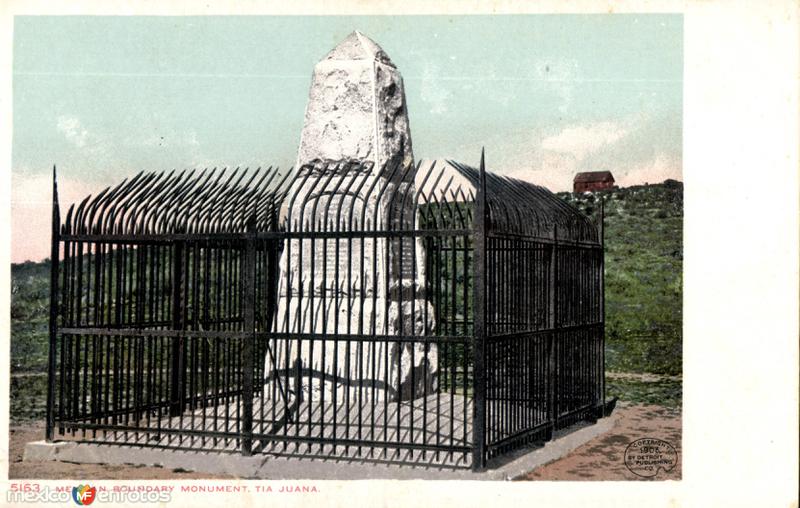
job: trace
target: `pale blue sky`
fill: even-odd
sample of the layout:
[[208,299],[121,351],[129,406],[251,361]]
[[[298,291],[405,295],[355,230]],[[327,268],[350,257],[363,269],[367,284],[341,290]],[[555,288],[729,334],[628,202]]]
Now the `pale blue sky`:
[[[42,208],[41,200],[24,198],[29,188],[38,188],[55,163],[68,193],[89,192],[140,170],[233,165],[291,165],[295,157],[313,64],[356,28],[384,47],[404,77],[415,158],[449,158],[475,164],[484,145],[490,169],[541,183],[557,191],[569,188],[575,170],[610,169],[622,184],[681,176],[683,31],[681,15],[611,15],[412,16],[166,17],[18,17],[15,21],[13,68],[13,147],[14,221],[29,224]],[[21,237],[12,226],[14,261],[47,256],[47,248]]]

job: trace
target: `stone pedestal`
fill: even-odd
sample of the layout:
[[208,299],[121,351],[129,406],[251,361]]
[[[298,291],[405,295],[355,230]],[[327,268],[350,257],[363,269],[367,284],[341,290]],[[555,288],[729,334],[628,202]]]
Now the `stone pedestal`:
[[291,334],[270,344],[275,357],[267,356],[265,396],[276,392],[275,376],[281,376],[281,389],[287,389],[291,399],[325,398],[326,404],[382,399],[405,400],[434,392],[437,386],[437,354],[436,345],[400,340],[396,337],[434,335],[434,310],[426,295],[425,252],[420,241],[407,237],[356,235],[346,239],[325,238],[323,233],[413,229],[416,210],[413,159],[402,77],[378,44],[355,31],[318,63],[314,71],[297,160],[300,171],[280,212],[287,230],[304,235],[286,241],[281,259],[275,332]]

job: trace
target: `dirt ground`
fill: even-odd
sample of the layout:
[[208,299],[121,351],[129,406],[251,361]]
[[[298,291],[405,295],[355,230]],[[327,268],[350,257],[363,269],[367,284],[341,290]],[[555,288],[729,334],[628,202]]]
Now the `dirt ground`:
[[[620,403],[616,409],[620,417],[613,429],[583,445],[565,457],[538,468],[527,476],[526,480],[681,480],[682,442],[681,410],[651,405],[627,405]],[[10,454],[9,479],[73,479],[77,480],[120,479],[190,479],[227,478],[223,476],[154,467],[139,467],[128,465],[99,465],[56,462],[21,462],[25,444],[30,441],[41,440],[44,434],[44,426],[42,422],[12,423],[10,429]],[[660,471],[654,478],[642,478],[628,470],[623,459],[628,444],[640,438],[654,438],[668,441],[678,452],[678,464],[669,472]]]
[[[680,409],[674,409],[652,405],[631,405],[619,404],[615,410],[621,417],[610,431],[584,444],[565,457],[540,467],[528,474],[526,480],[558,480],[575,481],[612,480],[616,481],[629,480],[680,480],[682,473],[682,422]],[[624,457],[627,446],[632,442],[642,438],[654,438],[666,441],[677,450],[677,465],[669,472],[659,471],[657,475],[651,478],[637,476],[626,467]]]

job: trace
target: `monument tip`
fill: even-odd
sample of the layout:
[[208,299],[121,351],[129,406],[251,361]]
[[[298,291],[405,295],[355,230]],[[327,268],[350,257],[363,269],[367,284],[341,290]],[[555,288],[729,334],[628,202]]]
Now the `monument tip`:
[[359,30],[353,30],[350,34],[328,53],[323,60],[376,60],[390,66],[395,67],[388,56],[378,44]]

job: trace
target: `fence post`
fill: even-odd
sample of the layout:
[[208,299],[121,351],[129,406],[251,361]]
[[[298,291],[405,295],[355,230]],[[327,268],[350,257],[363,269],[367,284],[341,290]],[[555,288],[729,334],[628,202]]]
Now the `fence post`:
[[485,467],[486,455],[486,390],[485,367],[486,311],[486,195],[486,178],[484,154],[482,149],[480,165],[480,172],[477,189],[475,206],[473,240],[474,255],[473,262],[473,326],[474,330],[473,345],[473,381],[474,385],[473,402],[473,434],[472,467],[474,471]]
[[241,451],[242,455],[248,456],[252,454],[252,424],[253,418],[254,378],[255,302],[256,252],[255,221],[253,217],[247,224],[247,233],[245,243],[245,253],[243,276],[243,289],[244,293],[243,304],[243,325],[242,362],[242,397]]
[[605,199],[601,196],[601,205],[600,230],[599,234],[600,238],[600,317],[601,324],[600,339],[600,353],[601,381],[600,385],[602,406],[600,417],[604,416],[605,412],[605,404],[606,400],[605,389],[605,296],[604,273],[605,243],[604,239],[605,235],[604,226],[604,205]]
[[[264,326],[266,330],[271,330],[277,309],[276,295],[278,294],[278,287],[279,269],[278,267],[281,242],[275,239],[269,239],[265,247],[267,261],[265,269],[266,289],[266,305],[263,310],[265,315]],[[278,231],[277,217],[274,213],[269,215],[268,231]]]
[[58,295],[59,250],[60,240],[60,211],[59,207],[55,164],[53,170],[52,209],[51,240],[50,308],[49,323],[48,379],[46,414],[46,441],[51,442],[54,438],[54,429],[55,417],[54,413],[56,378],[55,380],[57,339]]
[[557,259],[558,241],[557,226],[554,226],[549,269],[548,304],[548,327],[550,331],[549,335],[548,360],[548,376],[549,384],[548,397],[549,401],[548,406],[550,426],[548,434],[551,439],[555,429],[558,416],[558,398],[557,394],[558,376],[556,331],[557,291]]
[[[185,246],[183,241],[179,240],[173,244],[172,275],[172,329],[181,332],[184,328],[184,314],[182,292],[184,273],[184,254]],[[171,352],[172,353],[170,387],[170,416],[179,416],[183,410],[184,395],[183,391],[184,377],[184,337],[180,335],[173,338]]]

